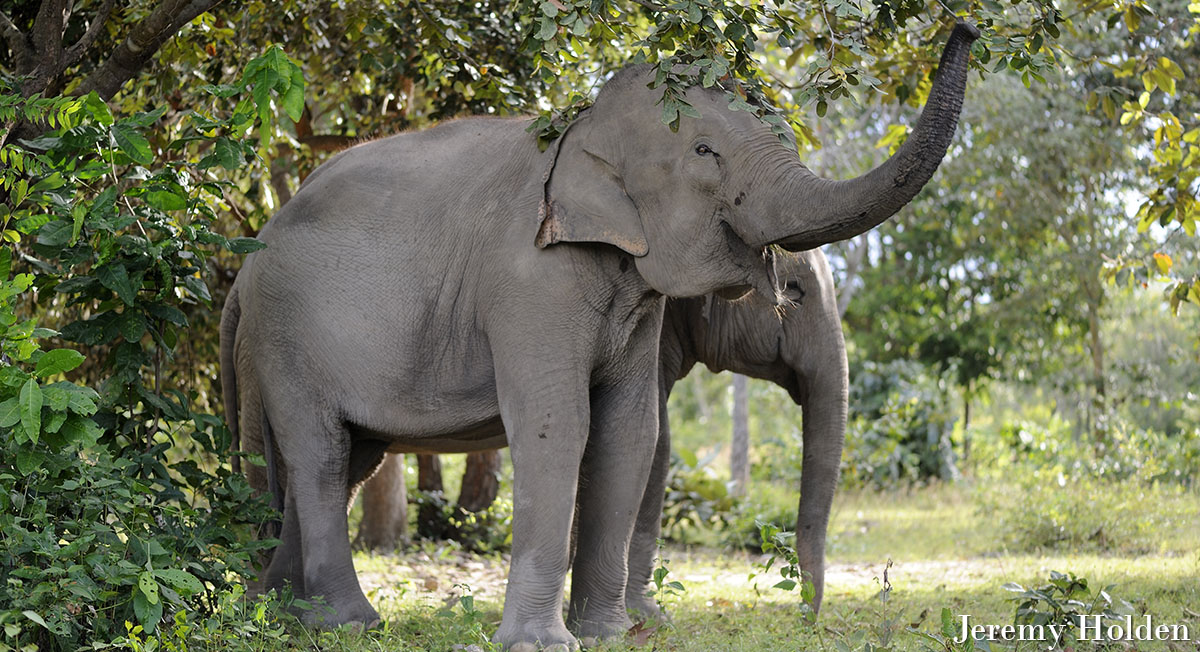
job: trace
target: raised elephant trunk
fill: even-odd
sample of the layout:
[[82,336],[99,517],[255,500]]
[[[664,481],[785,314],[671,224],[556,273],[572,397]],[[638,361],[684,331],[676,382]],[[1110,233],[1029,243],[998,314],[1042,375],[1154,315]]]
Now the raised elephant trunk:
[[913,198],[930,178],[940,163],[955,132],[965,91],[970,46],[979,36],[978,28],[960,21],[952,32],[942,55],[927,103],[911,135],[900,149],[881,165],[863,176],[849,180],[830,180],[819,177],[800,164],[788,166],[786,178],[780,180],[785,191],[776,195],[781,202],[776,212],[767,211],[767,215],[793,217],[765,226],[761,241],[750,244],[778,244],[791,251],[807,250],[829,243],[854,237],[878,225],[893,215]]

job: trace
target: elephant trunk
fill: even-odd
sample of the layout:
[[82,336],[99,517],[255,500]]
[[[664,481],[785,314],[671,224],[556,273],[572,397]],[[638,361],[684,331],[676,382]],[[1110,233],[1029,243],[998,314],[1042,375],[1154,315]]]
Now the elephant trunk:
[[764,225],[758,245],[778,244],[791,251],[800,251],[856,236],[878,225],[893,215],[911,200],[931,177],[943,158],[956,129],[965,91],[970,46],[979,36],[978,28],[960,21],[951,33],[941,58],[927,103],[911,135],[900,149],[880,166],[860,177],[849,180],[832,180],[821,178],[800,164],[788,165],[786,178],[779,180],[784,191],[775,195],[781,203],[765,214],[774,216],[792,216],[772,225]]
[[802,403],[803,415],[803,458],[795,543],[799,564],[807,579],[812,581],[815,593],[811,603],[814,612],[819,611],[823,596],[826,534],[833,498],[837,487],[847,418],[848,388],[847,363],[839,329],[836,333],[838,346],[829,349],[840,352],[829,357],[814,373],[808,374],[807,392]]

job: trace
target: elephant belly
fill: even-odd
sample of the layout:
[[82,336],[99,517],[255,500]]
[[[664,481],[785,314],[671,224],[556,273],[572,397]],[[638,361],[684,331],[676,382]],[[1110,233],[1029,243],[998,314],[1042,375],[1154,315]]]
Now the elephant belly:
[[351,427],[354,439],[372,439],[388,442],[387,452],[394,453],[437,454],[448,453],[463,453],[497,449],[508,446],[502,422],[499,416],[472,423],[450,433],[409,433],[383,432],[364,427]]

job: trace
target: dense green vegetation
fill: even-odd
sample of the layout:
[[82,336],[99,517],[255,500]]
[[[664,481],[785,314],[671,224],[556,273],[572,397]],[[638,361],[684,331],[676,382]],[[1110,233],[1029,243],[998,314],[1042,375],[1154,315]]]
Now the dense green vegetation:
[[[671,406],[676,445],[659,594],[675,618],[630,635],[668,649],[966,649],[938,642],[943,607],[997,625],[1061,608],[1008,591],[1005,582],[1070,594],[1093,605],[1200,627],[1196,535],[1200,528],[1200,272],[1196,234],[1200,139],[1200,5],[1186,2],[1012,0],[766,2],[558,0],[501,2],[11,0],[0,7],[0,500],[0,649],[449,649],[456,644],[485,647],[499,617],[509,504],[501,499],[480,559],[460,554],[455,543],[424,543],[398,557],[359,556],[355,563],[388,622],[376,633],[313,632],[296,625],[289,596],[246,597],[269,509],[234,468],[262,461],[234,456],[219,408],[216,347],[219,310],[242,255],[262,246],[252,237],[317,164],[355,141],[466,114],[537,114],[531,128],[545,143],[588,101],[605,74],[632,60],[659,63],[664,129],[692,114],[678,92],[684,84],[740,79],[730,104],[796,135],[805,161],[827,175],[856,175],[900,145],[924,99],[944,36],[957,16],[981,26],[960,132],[940,172],[910,207],[870,235],[829,248],[841,294],[852,369],[851,419],[829,547],[832,570],[819,624],[805,624],[798,593],[771,588],[788,571],[786,539],[769,535],[794,523],[801,450],[799,412],[782,388],[750,382],[751,478],[749,495],[736,499],[728,491],[729,379],[697,372],[678,385]],[[1052,570],[1087,579],[1087,587],[1051,577]]]

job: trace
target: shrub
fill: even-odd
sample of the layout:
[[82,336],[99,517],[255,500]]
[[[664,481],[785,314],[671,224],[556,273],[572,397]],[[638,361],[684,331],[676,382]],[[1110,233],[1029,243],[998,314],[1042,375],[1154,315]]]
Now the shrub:
[[1114,600],[1110,594],[1115,585],[1110,585],[1092,595],[1089,590],[1088,579],[1078,578],[1072,573],[1067,574],[1051,571],[1047,583],[1035,588],[1028,588],[1016,583],[1005,584],[1003,588],[1015,594],[1010,601],[1016,604],[1014,625],[1055,625],[1061,627],[1061,634],[1055,639],[1046,641],[1054,646],[1061,646],[1068,649],[1077,644],[1081,616],[1094,616],[1105,621],[1113,621],[1124,615],[1133,615],[1133,606],[1123,600]]
[[[36,645],[40,649],[71,649],[127,636],[127,620],[151,634],[162,621],[178,623],[179,613],[213,614],[237,582],[253,576],[252,559],[265,542],[253,542],[256,528],[271,512],[225,464],[231,439],[221,419],[194,407],[195,394],[188,386],[174,386],[162,373],[190,325],[184,308],[211,305],[204,261],[219,249],[241,254],[262,246],[251,238],[226,239],[212,229],[224,184],[211,174],[212,168],[239,169],[256,154],[244,137],[269,108],[269,90],[282,94],[281,74],[293,81],[300,70],[277,47],[250,64],[240,85],[210,88],[217,104],[237,102],[235,109],[215,116],[189,112],[175,128],[149,133],[163,118],[165,108],[117,119],[94,93],[81,98],[24,98],[0,81],[0,124],[37,123],[48,130],[42,137],[0,147],[0,181],[6,196],[0,214],[0,342],[0,578],[0,650]],[[85,364],[91,387],[64,379]],[[38,326],[39,316],[68,322],[59,332]],[[42,346],[55,341],[89,350],[90,358],[71,348]],[[252,85],[255,95],[236,101]],[[151,137],[163,152],[156,157]]]
[[884,488],[936,478],[950,479],[958,476],[951,437],[956,422],[943,381],[917,363],[902,360],[883,364],[864,362],[851,371],[850,412],[843,462],[842,478],[845,485]]
[[662,532],[665,539],[683,542],[689,529],[719,529],[728,524],[735,505],[735,501],[724,481],[711,466],[717,455],[716,450],[700,460],[691,450],[680,448],[673,450],[662,517]]
[[1054,469],[1015,470],[1005,479],[982,482],[975,490],[978,508],[992,526],[991,530],[1010,551],[1039,551],[1057,549],[1073,552],[1092,551],[1135,553],[1153,552],[1170,543],[1162,534],[1193,530],[1200,525],[1194,507],[1196,498],[1193,492],[1177,486],[1145,484],[1133,479],[1119,481],[1095,477],[1087,474],[1069,475]]

